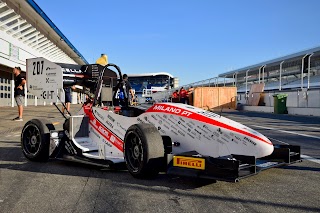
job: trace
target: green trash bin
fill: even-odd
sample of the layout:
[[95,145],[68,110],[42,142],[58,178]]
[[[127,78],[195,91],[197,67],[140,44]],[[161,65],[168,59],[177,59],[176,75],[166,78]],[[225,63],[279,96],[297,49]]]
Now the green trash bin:
[[287,98],[288,94],[277,94],[273,95],[274,99],[274,113],[277,114],[286,114],[288,113],[286,103]]

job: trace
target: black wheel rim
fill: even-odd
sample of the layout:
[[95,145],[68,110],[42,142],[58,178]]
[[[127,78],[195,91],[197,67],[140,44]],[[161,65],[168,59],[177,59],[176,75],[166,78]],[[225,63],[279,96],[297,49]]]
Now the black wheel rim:
[[142,142],[139,136],[134,132],[130,132],[127,136],[127,138],[125,146],[125,155],[128,167],[133,172],[138,172],[141,167],[141,165],[143,162],[143,149]]
[[26,127],[23,133],[23,145],[24,151],[28,154],[32,155],[36,155],[39,151],[41,146],[41,136],[39,128],[35,125],[34,124],[30,124],[30,125]]

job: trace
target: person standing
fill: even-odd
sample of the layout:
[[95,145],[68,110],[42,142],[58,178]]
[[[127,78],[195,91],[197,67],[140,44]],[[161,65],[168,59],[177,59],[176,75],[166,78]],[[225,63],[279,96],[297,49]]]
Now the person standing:
[[172,93],[172,97],[171,101],[175,103],[179,102],[179,91],[177,90]]
[[71,94],[72,90],[76,89],[75,88],[73,85],[72,87],[68,86],[70,87],[66,87],[64,88],[65,98],[65,103],[64,101],[65,107],[62,107],[62,113],[65,113],[64,110],[65,112],[65,108],[67,112],[66,113],[71,112],[70,111],[70,106],[72,98],[71,99]]
[[17,117],[12,120],[17,121],[23,121],[23,105],[25,101],[25,96],[24,87],[26,83],[26,81],[24,77],[22,77],[21,73],[21,69],[20,67],[16,67],[14,68],[13,69],[13,73],[15,77],[14,96],[16,103],[18,107],[18,117]]
[[[119,88],[120,92],[119,95],[120,105],[124,107],[128,107],[129,105],[129,100],[134,99],[134,93],[132,89],[132,87],[128,79],[128,75],[126,74],[124,74],[123,76],[123,80],[124,81],[120,82]],[[130,95],[131,95],[131,99],[130,99]]]
[[181,87],[180,91],[179,92],[180,103],[186,104],[187,97],[187,93],[189,93],[183,88],[185,87]]

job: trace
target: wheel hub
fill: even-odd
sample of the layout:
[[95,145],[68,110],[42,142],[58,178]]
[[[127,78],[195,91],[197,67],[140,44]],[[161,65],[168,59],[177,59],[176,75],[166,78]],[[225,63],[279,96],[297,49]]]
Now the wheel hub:
[[37,139],[36,136],[32,136],[31,139],[31,144],[34,145],[37,143]]
[[140,152],[139,151],[139,147],[136,145],[133,150],[134,158],[138,158]]

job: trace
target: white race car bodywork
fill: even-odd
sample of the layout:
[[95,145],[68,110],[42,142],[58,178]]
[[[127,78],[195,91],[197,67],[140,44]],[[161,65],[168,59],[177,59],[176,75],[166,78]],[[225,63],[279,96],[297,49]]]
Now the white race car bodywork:
[[260,158],[271,154],[274,148],[272,142],[266,137],[254,130],[217,114],[187,105],[174,103],[159,103],[152,106],[144,113],[136,117],[126,117],[116,114],[111,110],[100,108],[84,106],[83,110],[79,113],[89,117],[89,137],[92,144],[85,141],[86,145],[81,144],[87,148],[99,147],[99,156],[104,159],[108,159],[123,158],[123,145],[124,137],[128,128],[134,124],[141,123],[148,123],[152,124],[157,128],[161,135],[169,136],[173,143],[180,145],[172,147],[172,153],[176,154],[191,151],[196,151],[202,155],[217,157],[235,154],[254,156]]

